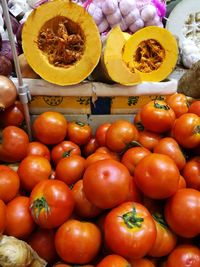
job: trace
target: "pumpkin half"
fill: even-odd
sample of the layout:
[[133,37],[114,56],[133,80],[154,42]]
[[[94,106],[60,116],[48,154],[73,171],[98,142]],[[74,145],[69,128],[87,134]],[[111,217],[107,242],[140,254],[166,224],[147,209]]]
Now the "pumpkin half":
[[124,85],[134,85],[140,83],[140,76],[136,73],[132,72],[127,66],[123,60],[122,57],[123,48],[125,44],[125,42],[129,39],[131,35],[122,32],[119,26],[115,26],[117,27],[112,28],[107,37],[103,43],[103,47],[102,52],[101,59],[95,70],[92,75],[95,80],[106,82],[115,82]]
[[142,29],[133,34],[125,44],[123,51],[123,59],[129,68],[140,75],[142,81],[147,81],[158,82],[163,80],[168,77],[176,65],[178,57],[178,47],[177,42],[174,36],[166,29],[155,26],[150,26]]
[[27,60],[32,69],[42,77],[43,79],[55,84],[62,85],[62,86],[76,84],[84,80],[93,71],[99,60],[101,53],[101,42],[98,29],[92,17],[81,6],[66,0],[59,0],[46,3],[32,11],[24,25],[22,33],[22,44],[24,53]]

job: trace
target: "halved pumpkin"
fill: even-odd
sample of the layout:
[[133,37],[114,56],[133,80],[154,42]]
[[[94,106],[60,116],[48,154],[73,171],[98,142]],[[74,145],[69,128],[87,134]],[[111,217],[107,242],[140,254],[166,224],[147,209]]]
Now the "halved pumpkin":
[[123,51],[123,59],[127,66],[129,68],[140,75],[142,81],[147,81],[158,82],[163,80],[168,77],[173,70],[176,64],[178,57],[178,47],[177,42],[174,36],[166,29],[155,26],[150,26],[142,29],[133,34],[125,44]]
[[97,67],[93,73],[94,79],[99,81],[108,82],[112,81],[124,85],[133,85],[137,84],[141,82],[139,74],[135,73],[129,69],[123,60],[122,57],[123,48],[126,42],[130,37],[131,35],[122,32],[119,26],[115,26],[110,32],[105,40],[103,44],[103,49],[101,59]]
[[22,43],[25,56],[29,64],[35,72],[39,74],[43,79],[55,84],[62,85],[69,85],[76,84],[84,80],[93,71],[99,60],[101,52],[101,42],[98,29],[93,19],[84,8],[67,0],[59,0],[46,3],[32,11],[24,25],[22,35]]

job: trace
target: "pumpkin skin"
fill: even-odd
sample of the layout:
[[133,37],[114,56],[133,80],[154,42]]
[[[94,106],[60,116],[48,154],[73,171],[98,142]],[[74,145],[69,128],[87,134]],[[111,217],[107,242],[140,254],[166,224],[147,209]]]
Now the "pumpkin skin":
[[[101,50],[101,41],[98,29],[92,17],[80,6],[68,0],[60,0],[46,3],[33,10],[29,16],[23,27],[22,36],[22,45],[24,53],[28,63],[31,67],[40,77],[49,82],[63,86],[68,85],[77,84],[79,83],[89,76],[99,61]],[[79,59],[75,60],[72,64],[62,66],[53,64],[49,59],[48,55],[41,48],[40,40],[41,32],[50,28],[58,37],[57,33],[59,28],[59,23],[65,21],[67,29],[67,34],[71,35],[79,33],[82,38],[83,45],[82,54]],[[74,49],[75,53],[77,53]]]
[[[163,80],[168,77],[176,65],[178,57],[178,47],[177,42],[174,36],[166,29],[155,26],[150,26],[142,29],[133,34],[125,44],[123,51],[123,59],[129,68],[133,70],[140,75],[142,81],[147,81],[158,82]],[[145,70],[140,67],[142,67],[141,62],[141,58],[145,57],[144,52],[148,52],[147,50],[141,49],[141,45],[147,47],[148,42],[153,42],[149,45],[157,46],[160,53],[159,55],[163,59],[159,61],[157,66],[155,65],[151,69],[148,63],[148,68]],[[148,62],[153,63],[152,59]]]
[[112,29],[103,43],[103,49],[100,61],[96,68],[92,74],[95,80],[106,82],[115,82],[120,84],[129,86],[137,84],[141,82],[139,74],[133,72],[129,69],[125,63],[122,58],[122,54],[123,48],[126,42],[130,37],[131,35],[127,33],[122,32],[119,26],[112,28]]

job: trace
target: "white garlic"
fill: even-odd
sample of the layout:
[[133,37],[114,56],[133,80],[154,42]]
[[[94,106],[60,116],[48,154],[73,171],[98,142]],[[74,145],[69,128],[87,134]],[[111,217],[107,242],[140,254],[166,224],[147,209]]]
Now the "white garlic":
[[134,22],[134,23],[129,26],[130,31],[134,33],[135,32],[144,27],[144,23],[143,20],[139,19]]
[[105,18],[104,18],[102,22],[98,25],[98,28],[100,33],[104,32],[109,28],[109,24]]
[[132,24],[137,20],[140,18],[140,13],[138,9],[136,8],[131,11],[129,13],[125,18],[124,16],[124,20],[126,24],[126,25],[130,26]]
[[114,25],[121,22],[122,17],[120,12],[118,8],[114,13],[111,14],[106,16],[106,18],[108,22],[110,25]]
[[116,12],[116,11],[118,8],[118,0],[112,0],[106,1],[104,0],[102,3],[102,10],[105,15],[109,15],[115,12]]
[[119,7],[121,12],[123,16],[125,16],[131,11],[136,8],[136,4],[135,0],[121,0],[119,3]]
[[148,5],[144,7],[141,11],[141,17],[144,22],[149,22],[147,21],[153,20],[153,19],[157,13],[156,8],[152,5]]

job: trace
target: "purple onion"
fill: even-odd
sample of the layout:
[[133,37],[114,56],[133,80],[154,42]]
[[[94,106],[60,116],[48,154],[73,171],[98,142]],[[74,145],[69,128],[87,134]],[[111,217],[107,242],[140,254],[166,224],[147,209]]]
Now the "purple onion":
[[2,47],[2,37],[0,33],[0,51]]
[[[17,32],[19,27],[20,27],[20,23],[18,21],[14,16],[10,15],[11,24],[12,26],[12,30],[14,34],[14,36]],[[4,23],[6,26],[5,19],[3,16],[4,22]]]
[[21,48],[22,46],[22,31],[24,23],[22,24],[20,24],[16,34],[17,43],[18,43]]
[[[11,46],[10,41],[6,40],[3,40],[2,43],[2,47],[0,53],[0,55],[6,56],[12,63],[13,61],[13,56]],[[20,53],[20,49],[17,43],[16,45],[17,55],[21,54]]]
[[0,55],[0,75],[7,76],[7,77],[11,76],[12,70],[12,64],[11,62],[6,56]]

